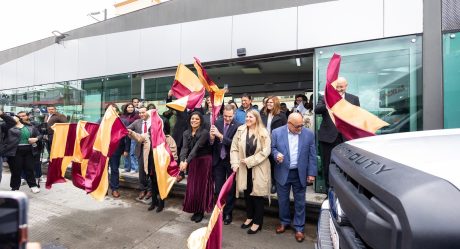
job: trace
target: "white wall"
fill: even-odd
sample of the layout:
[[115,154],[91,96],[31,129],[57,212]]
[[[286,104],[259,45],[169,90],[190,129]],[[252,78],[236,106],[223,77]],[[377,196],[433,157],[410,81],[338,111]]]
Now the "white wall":
[[418,33],[423,32],[423,0],[339,0],[290,8],[223,17],[117,33],[65,41],[61,44],[56,44],[4,64],[0,65],[0,89],[15,88],[19,86],[42,84],[131,72],[173,67],[180,63],[191,63],[195,55],[203,62],[237,58],[236,52],[237,48],[246,48],[247,56],[258,55],[326,46],[352,42]]

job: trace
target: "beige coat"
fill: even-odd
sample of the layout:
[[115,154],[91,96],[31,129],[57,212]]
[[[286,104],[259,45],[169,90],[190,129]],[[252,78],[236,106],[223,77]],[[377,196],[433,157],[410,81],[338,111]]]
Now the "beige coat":
[[[143,159],[144,171],[148,174],[149,174],[148,169],[148,158],[151,146],[150,137],[149,139],[148,134],[139,134],[135,132],[133,132],[128,136],[133,139],[138,143],[142,143],[144,145],[143,148]],[[167,146],[168,144],[175,161],[176,159],[176,162],[178,158],[177,153],[177,146],[174,140],[170,135],[166,135],[165,139],[166,141]]]
[[[247,169],[252,168],[253,187],[252,196],[269,196],[271,183],[270,163],[268,157],[271,151],[271,140],[268,132],[264,128],[260,139],[257,140],[257,147],[254,155],[246,158],[246,137],[247,129],[246,125],[241,125],[236,132],[233,139],[230,152],[230,160],[232,168],[238,168],[236,176],[236,195],[238,198],[239,193],[247,189]],[[240,163],[241,159],[245,159],[246,165]]]

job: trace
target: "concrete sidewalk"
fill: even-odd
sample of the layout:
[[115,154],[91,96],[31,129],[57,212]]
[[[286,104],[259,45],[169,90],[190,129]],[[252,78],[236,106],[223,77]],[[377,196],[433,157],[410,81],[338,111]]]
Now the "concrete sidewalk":
[[[207,225],[209,214],[206,214],[205,219],[199,224],[190,221],[190,214],[182,212],[182,198],[172,196],[166,200],[166,209],[158,214],[153,211],[147,212],[148,205],[135,200],[138,192],[130,189],[121,189],[122,198],[116,200],[109,195],[103,202],[97,202],[81,190],[74,187],[71,182],[61,184],[54,184],[51,190],[47,190],[42,187],[40,193],[33,195],[27,185],[21,187],[20,191],[25,192],[29,197],[29,233],[30,241],[40,242],[44,248],[83,248],[133,248],[137,249],[146,248],[186,248],[186,241],[191,232],[199,228]],[[278,218],[265,215],[263,230],[256,235],[248,235],[240,226],[246,214],[241,210],[235,210],[233,223],[224,227],[223,243],[222,248],[262,248],[266,249],[285,248],[314,248],[314,241],[316,237],[316,224],[306,224],[306,239],[303,243],[299,243],[294,240],[294,234],[291,230],[283,234],[275,234],[275,227],[278,223]],[[4,172],[0,190],[9,190],[9,172]]]

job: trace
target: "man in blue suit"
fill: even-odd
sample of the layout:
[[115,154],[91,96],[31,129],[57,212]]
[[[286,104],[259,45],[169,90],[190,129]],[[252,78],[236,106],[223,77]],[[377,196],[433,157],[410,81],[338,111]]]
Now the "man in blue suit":
[[291,188],[293,192],[295,209],[294,219],[292,224],[296,232],[294,237],[298,242],[302,242],[305,237],[304,233],[305,215],[305,199],[307,182],[310,183],[314,181],[317,174],[316,153],[314,134],[308,129],[303,127],[303,117],[298,113],[292,113],[289,116],[287,125],[282,126],[272,131],[272,155],[277,163],[274,168],[274,176],[276,183],[279,208],[279,216],[281,224],[276,229],[276,233],[283,233],[291,225],[290,208],[289,209],[290,201],[289,197]]
[[[213,147],[213,158],[212,162],[213,168],[213,176],[215,184],[215,195],[218,196],[227,178],[233,173],[230,162],[230,149],[232,142],[232,140],[240,124],[234,119],[235,113],[234,107],[229,104],[224,106],[223,119],[218,119],[210,129],[210,142]],[[233,184],[232,189],[227,198],[227,201],[223,211],[224,224],[229,225],[232,221],[232,214],[235,196],[235,184]]]

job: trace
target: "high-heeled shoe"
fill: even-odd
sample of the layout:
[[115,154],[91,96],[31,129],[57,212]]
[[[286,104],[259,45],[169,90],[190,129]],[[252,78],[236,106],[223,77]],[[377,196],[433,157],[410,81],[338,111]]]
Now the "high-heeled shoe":
[[249,224],[244,224],[244,222],[241,226],[241,229],[246,229],[252,226],[253,222],[252,220]]
[[248,234],[256,234],[257,232],[262,230],[262,225],[258,225],[260,226],[255,230],[252,230],[250,227],[247,231]]

